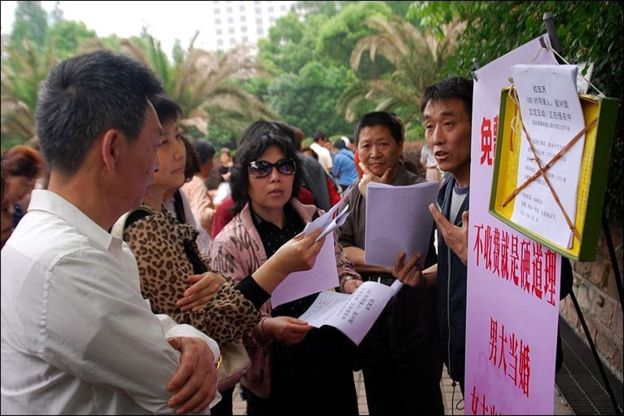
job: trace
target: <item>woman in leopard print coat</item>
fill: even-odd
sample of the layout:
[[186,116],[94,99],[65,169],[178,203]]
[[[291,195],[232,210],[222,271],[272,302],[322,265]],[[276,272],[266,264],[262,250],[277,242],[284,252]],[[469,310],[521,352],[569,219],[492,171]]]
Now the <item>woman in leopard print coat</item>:
[[[211,272],[208,257],[201,255],[196,244],[198,232],[192,225],[178,222],[164,206],[163,201],[166,195],[183,184],[185,179],[186,150],[182,139],[177,133],[176,121],[180,113],[178,105],[166,96],[159,96],[152,100],[164,130],[163,138],[157,151],[159,167],[147,192],[141,207],[123,216],[113,228],[113,234],[122,235],[136,257],[140,276],[142,293],[149,302],[154,313],[168,314],[177,322],[190,324],[214,339],[221,347],[242,340],[255,344],[263,315],[258,309],[268,299],[272,291],[288,273],[311,268],[321,247],[320,243],[314,242],[314,235],[292,241],[279,254],[279,258],[267,267],[261,267],[251,272],[246,278],[239,282]],[[200,272],[207,281],[216,282],[214,292],[207,303],[200,307],[190,308],[180,308],[180,300],[184,297],[190,281],[196,281]],[[231,414],[231,398],[233,384],[220,388],[224,399],[220,408],[214,408],[212,414]],[[267,336],[271,336],[271,330],[278,330],[289,321],[285,317],[264,328]],[[194,276],[195,280],[188,280],[189,276]]]

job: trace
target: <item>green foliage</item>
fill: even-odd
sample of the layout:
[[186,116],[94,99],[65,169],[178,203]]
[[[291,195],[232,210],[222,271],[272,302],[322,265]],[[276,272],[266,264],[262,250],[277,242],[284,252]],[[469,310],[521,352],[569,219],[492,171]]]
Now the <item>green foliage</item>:
[[465,10],[476,9],[480,8],[479,2],[460,2],[438,1],[423,1],[421,2],[413,2],[406,15],[406,19],[420,27],[429,28],[434,31],[439,38],[445,36],[440,29],[441,24],[448,23],[456,17],[465,15]]
[[269,98],[269,93],[268,89],[270,84],[270,79],[266,77],[255,76],[244,80],[240,80],[240,85],[245,91],[261,100],[263,102],[268,102]]
[[353,129],[346,121],[336,116],[335,106],[336,100],[340,93],[355,78],[350,71],[344,68],[325,66],[321,62],[311,61],[300,71],[299,75],[285,74],[269,86],[270,105],[282,115],[285,121],[302,129],[306,135],[311,135],[314,131],[323,130],[331,134],[347,134]]
[[56,63],[55,51],[51,42],[47,42],[46,46],[40,47],[25,39],[18,45],[11,44],[3,47],[1,79],[2,96],[1,128],[3,139],[2,148],[10,143],[23,143],[35,137],[35,112],[39,87],[41,83],[46,77],[50,68]]
[[364,23],[370,16],[379,15],[387,17],[391,15],[392,11],[388,5],[382,2],[359,2],[357,3],[348,5],[337,15],[326,21],[319,29],[320,34],[317,43],[317,51],[319,56],[323,56],[325,61],[329,64],[336,65],[348,65],[350,59],[351,53],[359,39],[372,34],[373,30]]
[[300,21],[295,12],[291,13],[277,20],[275,26],[270,29],[268,38],[260,40],[258,44],[259,49],[258,58],[261,64],[268,69],[281,73],[298,73],[303,66],[311,60],[315,59],[314,52],[318,28],[314,27],[314,22],[320,23],[326,18],[320,15],[310,17],[310,20],[305,23]]
[[351,54],[351,65],[354,70],[360,66],[364,56],[368,55],[372,61],[376,61],[378,56],[384,56],[393,70],[376,79],[362,80],[343,93],[339,100],[337,109],[340,113],[344,113],[347,120],[354,121],[362,115],[361,111],[367,101],[374,104],[376,111],[394,111],[401,117],[409,132],[417,133],[412,126],[420,123],[418,111],[414,111],[425,88],[432,84],[454,50],[458,33],[462,30],[464,25],[455,20],[441,26],[445,36],[442,40],[438,40],[427,30],[417,28],[402,18],[395,16],[389,18],[379,15],[373,15],[366,20],[366,24],[374,33],[359,39]]
[[234,150],[237,146],[237,142],[241,139],[238,140],[228,131],[215,124],[211,124],[209,128],[208,140],[217,150],[221,147],[227,147]]
[[95,32],[88,30],[83,23],[64,20],[61,11],[55,8],[50,18],[52,24],[48,24],[46,13],[41,7],[40,2],[18,2],[13,30],[7,40],[3,40],[2,71],[2,149],[14,144],[27,142],[35,137],[35,123],[34,118],[39,87],[53,65],[60,60],[72,56],[80,43],[95,38]]
[[173,62],[175,63],[179,62],[183,59],[184,55],[184,50],[181,45],[181,43],[179,39],[175,39],[174,45],[172,51]]
[[333,1],[300,1],[296,3],[295,7],[298,11],[306,16],[320,15],[327,16],[333,16],[337,14],[342,4],[347,3],[352,3],[347,1],[343,2]]
[[89,30],[83,22],[70,21],[64,20],[60,20],[49,28],[49,40],[54,43],[55,51],[58,59],[63,60],[75,55],[76,51],[82,43],[90,39],[94,39],[97,37],[95,31]]
[[18,1],[15,11],[15,18],[11,35],[11,44],[14,46],[20,45],[25,39],[29,41],[38,48],[43,48],[47,36],[48,26],[46,13],[41,6],[41,1]]
[[[259,42],[259,60],[276,75],[265,84],[248,85],[271,104],[272,108],[281,114],[283,119],[302,128],[308,135],[321,127],[331,133],[351,132],[352,128],[335,109],[338,98],[345,89],[357,81],[349,65],[350,52],[360,36],[373,32],[362,23],[368,17],[376,14],[391,15],[391,8],[381,2],[299,2],[296,9],[305,13],[305,21],[292,13],[278,20],[266,39]],[[357,72],[364,78],[374,78],[391,67],[382,59],[373,66],[369,58],[365,57]],[[375,107],[369,102],[364,102],[361,108],[371,110]]]
[[387,4],[395,15],[403,17],[406,16],[410,9],[412,4],[414,4],[414,1],[388,1]]
[[208,129],[208,134],[203,133],[193,126],[190,126],[185,129],[185,135],[193,140],[203,140],[207,141],[217,149],[223,147],[236,148],[236,140],[234,136],[232,136],[231,132],[222,128],[215,124],[211,124]]

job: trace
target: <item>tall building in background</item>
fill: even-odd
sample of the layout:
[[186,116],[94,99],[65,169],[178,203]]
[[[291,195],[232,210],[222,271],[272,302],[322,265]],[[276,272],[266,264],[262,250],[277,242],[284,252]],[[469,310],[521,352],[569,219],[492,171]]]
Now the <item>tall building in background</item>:
[[206,26],[202,29],[204,42],[203,47],[209,50],[227,50],[240,43],[245,43],[256,46],[258,40],[267,36],[269,28],[273,26],[276,20],[290,11],[296,1],[210,1],[210,11],[206,18]]

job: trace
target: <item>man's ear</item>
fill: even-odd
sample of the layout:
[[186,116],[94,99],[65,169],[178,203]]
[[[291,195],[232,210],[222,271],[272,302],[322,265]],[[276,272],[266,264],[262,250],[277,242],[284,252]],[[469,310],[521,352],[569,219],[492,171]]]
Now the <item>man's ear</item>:
[[120,158],[125,139],[117,129],[109,129],[102,134],[101,143],[102,160],[107,169],[114,170],[120,162]]

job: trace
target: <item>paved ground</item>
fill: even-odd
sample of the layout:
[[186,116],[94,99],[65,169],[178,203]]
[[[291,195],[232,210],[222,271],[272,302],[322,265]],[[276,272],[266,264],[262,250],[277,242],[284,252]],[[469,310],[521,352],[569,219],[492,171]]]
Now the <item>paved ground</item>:
[[[464,402],[462,399],[460,388],[456,384],[454,397],[451,381],[444,368],[441,385],[445,408],[446,415],[464,415]],[[358,396],[358,402],[360,415],[368,415],[368,410],[365,393],[363,377],[361,371],[354,374]],[[555,415],[573,415],[573,412],[565,398],[560,394],[559,390],[555,386]],[[234,415],[246,415],[246,402],[241,399],[237,384],[234,394],[234,398],[233,411]]]

